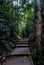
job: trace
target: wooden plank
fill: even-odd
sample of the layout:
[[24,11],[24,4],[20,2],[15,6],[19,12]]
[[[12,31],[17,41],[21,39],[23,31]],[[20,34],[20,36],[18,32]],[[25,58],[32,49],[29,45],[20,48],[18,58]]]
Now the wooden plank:
[[16,48],[19,47],[28,47],[28,44],[18,44],[17,43]]
[[20,56],[21,54],[21,56],[25,55],[29,55],[30,53],[29,48],[25,47],[26,48],[16,48],[10,53],[11,54],[7,56]]
[[16,56],[14,57],[18,56],[16,57],[22,56],[20,57],[26,56],[30,56],[32,54],[28,53],[30,54],[12,54],[11,56],[11,54],[6,57],[13,57]]
[[28,42],[23,42],[25,41],[21,42],[17,42],[17,44],[28,44]]

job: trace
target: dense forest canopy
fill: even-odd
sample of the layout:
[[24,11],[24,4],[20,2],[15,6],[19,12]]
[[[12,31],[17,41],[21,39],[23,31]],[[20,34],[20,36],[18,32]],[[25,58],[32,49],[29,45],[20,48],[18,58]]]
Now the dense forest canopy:
[[[34,31],[35,31],[35,24],[34,24],[34,18],[35,16],[34,15],[35,8],[34,8],[34,0],[0,0],[0,27],[2,30],[7,31],[5,32],[7,34],[10,36],[8,37],[9,39],[12,38],[12,39],[17,39],[17,38],[25,38],[25,37],[29,37],[34,35]],[[42,26],[43,26],[43,29],[44,29],[44,11],[43,10],[44,9],[44,4],[43,3],[44,3],[44,1],[43,0],[41,1],[41,16],[42,16]],[[44,30],[43,30],[43,34],[44,34]],[[8,30],[9,27],[10,31]],[[5,30],[6,28],[7,30]],[[5,35],[6,38],[6,35]],[[6,32],[7,32],[7,33]],[[3,35],[2,36],[3,36]]]
[[[34,25],[32,22],[34,20],[34,4],[33,4],[33,0],[31,1],[31,0],[28,1],[28,0],[23,0],[21,1],[21,0],[18,0],[18,1],[17,0],[7,0],[5,1],[5,0],[3,0],[3,5],[1,4],[2,6],[1,6],[0,20],[3,21],[3,24],[9,26],[9,27],[14,27],[13,34],[16,35],[16,37],[22,37],[23,34],[22,34],[22,31],[26,35],[27,34],[27,36],[26,37],[28,37],[30,33],[31,32],[33,31]],[[27,34],[27,32],[29,33]],[[26,31],[28,31],[26,32]],[[25,33],[26,32],[26,34]],[[31,22],[30,22],[31,21]],[[30,32],[29,31],[30,31]]]
[[0,42],[2,48],[5,48],[7,52],[8,51],[11,51],[12,46],[11,43],[15,42],[13,41],[21,38],[28,38],[29,36],[32,37],[34,32],[34,1],[32,0],[0,0],[0,33],[1,31],[0,36],[0,40],[1,44]]

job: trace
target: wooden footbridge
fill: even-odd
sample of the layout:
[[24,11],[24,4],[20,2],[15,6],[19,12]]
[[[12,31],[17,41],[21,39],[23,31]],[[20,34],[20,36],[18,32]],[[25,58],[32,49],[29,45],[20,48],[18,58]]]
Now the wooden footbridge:
[[17,41],[16,44],[15,49],[8,55],[6,56],[8,56],[7,60],[2,64],[4,65],[34,65],[31,57],[31,53],[30,52],[28,42],[29,44],[28,39],[21,39]]

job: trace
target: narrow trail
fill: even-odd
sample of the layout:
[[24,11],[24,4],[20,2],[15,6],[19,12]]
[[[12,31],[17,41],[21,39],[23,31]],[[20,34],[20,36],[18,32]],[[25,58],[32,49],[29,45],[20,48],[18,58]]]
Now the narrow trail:
[[6,65],[34,65],[31,57],[30,52],[28,45],[28,41],[25,39],[21,39],[17,42],[16,47],[11,53],[9,56],[9,57],[6,61]]

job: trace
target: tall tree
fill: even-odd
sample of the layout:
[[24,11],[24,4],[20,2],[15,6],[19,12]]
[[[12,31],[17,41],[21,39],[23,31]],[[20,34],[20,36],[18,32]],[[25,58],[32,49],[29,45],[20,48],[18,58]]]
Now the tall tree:
[[41,18],[41,13],[40,4],[40,0],[34,0],[35,4],[35,32],[36,42],[40,49],[41,37],[42,30],[42,26],[41,23],[42,25]]

